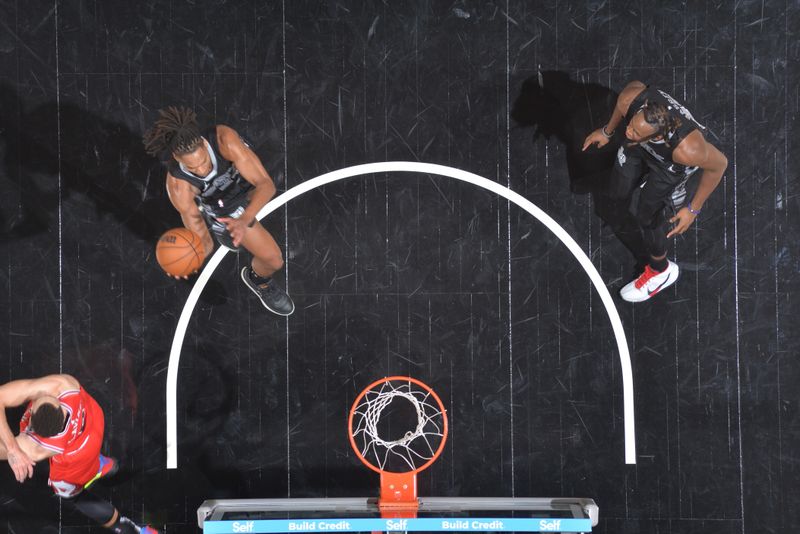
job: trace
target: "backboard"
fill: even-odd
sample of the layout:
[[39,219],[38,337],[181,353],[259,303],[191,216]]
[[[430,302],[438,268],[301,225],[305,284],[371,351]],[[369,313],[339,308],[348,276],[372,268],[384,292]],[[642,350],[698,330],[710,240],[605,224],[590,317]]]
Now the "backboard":
[[334,532],[590,532],[597,525],[599,510],[593,500],[574,498],[429,497],[420,497],[415,518],[382,517],[377,498],[242,499],[238,500],[210,500],[203,503],[198,510],[198,525],[205,534],[253,533]]
[[590,499],[574,498],[438,497],[417,497],[417,476],[437,459],[444,448],[448,433],[448,418],[445,406],[433,389],[417,379],[404,376],[393,376],[377,380],[366,387],[353,403],[348,420],[348,432],[350,443],[358,459],[367,467],[381,476],[379,497],[369,498],[241,499],[205,501],[198,510],[198,524],[205,534],[332,532],[589,532],[598,522],[598,506]]

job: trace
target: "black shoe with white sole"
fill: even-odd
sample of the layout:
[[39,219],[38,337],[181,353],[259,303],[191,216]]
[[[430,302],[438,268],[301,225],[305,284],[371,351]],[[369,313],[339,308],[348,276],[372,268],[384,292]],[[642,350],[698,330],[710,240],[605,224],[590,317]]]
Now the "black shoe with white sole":
[[260,299],[265,308],[274,313],[283,316],[287,316],[293,313],[295,306],[291,298],[284,290],[279,287],[275,281],[270,278],[262,278],[257,276],[249,266],[244,266],[241,272],[241,277],[246,286]]

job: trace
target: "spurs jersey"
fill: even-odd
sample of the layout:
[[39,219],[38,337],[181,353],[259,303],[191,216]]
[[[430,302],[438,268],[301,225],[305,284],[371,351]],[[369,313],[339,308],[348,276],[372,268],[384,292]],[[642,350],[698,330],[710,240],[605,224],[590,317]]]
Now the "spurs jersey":
[[678,118],[679,126],[664,139],[648,141],[639,145],[648,153],[660,168],[677,177],[687,177],[696,171],[698,167],[689,167],[676,162],[672,158],[672,153],[682,140],[693,131],[697,130],[704,134],[706,128],[695,120],[689,110],[667,93],[656,88],[646,87],[632,102],[625,117],[628,124],[635,114],[643,108],[647,102],[660,102],[666,107],[671,118]]
[[208,151],[212,164],[212,169],[208,175],[203,177],[195,175],[187,170],[176,160],[172,159],[168,166],[169,173],[176,178],[186,181],[199,189],[200,193],[196,198],[202,209],[214,217],[226,217],[242,211],[249,201],[248,194],[254,187],[250,182],[243,178],[233,163],[225,159],[221,155],[218,144],[216,129],[215,128],[204,134],[204,147]]

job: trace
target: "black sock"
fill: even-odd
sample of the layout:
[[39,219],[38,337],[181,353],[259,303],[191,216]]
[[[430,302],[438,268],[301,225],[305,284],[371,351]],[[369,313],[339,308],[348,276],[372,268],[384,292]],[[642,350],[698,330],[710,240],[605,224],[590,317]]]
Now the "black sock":
[[654,270],[658,272],[664,272],[668,267],[669,263],[665,255],[662,259],[656,259],[651,256],[649,262],[649,266]]
[[272,280],[270,276],[264,277],[257,274],[251,266],[249,269],[248,274],[250,278],[256,285],[269,284]]

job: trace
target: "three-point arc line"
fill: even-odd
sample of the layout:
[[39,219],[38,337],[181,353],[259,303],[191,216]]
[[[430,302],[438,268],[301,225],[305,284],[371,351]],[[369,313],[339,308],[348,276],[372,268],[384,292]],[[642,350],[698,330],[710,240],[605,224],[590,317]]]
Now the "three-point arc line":
[[[396,161],[358,165],[327,173],[299,184],[272,200],[260,210],[257,216],[259,220],[291,200],[311,190],[333,182],[361,175],[398,172],[411,172],[443,176],[467,182],[505,198],[530,214],[542,223],[561,240],[582,266],[600,297],[609,317],[619,353],[623,383],[625,463],[636,464],[633,382],[631,361],[626,338],[621,320],[612,298],[603,280],[591,261],[570,235],[547,214],[531,202],[512,190],[490,180],[465,171],[445,166],[425,163]],[[177,469],[178,446],[177,441],[177,384],[180,354],[189,321],[199,297],[214,271],[229,250],[221,246],[209,260],[197,279],[185,303],[177,324],[169,358],[166,390],[167,438],[167,469]]]

